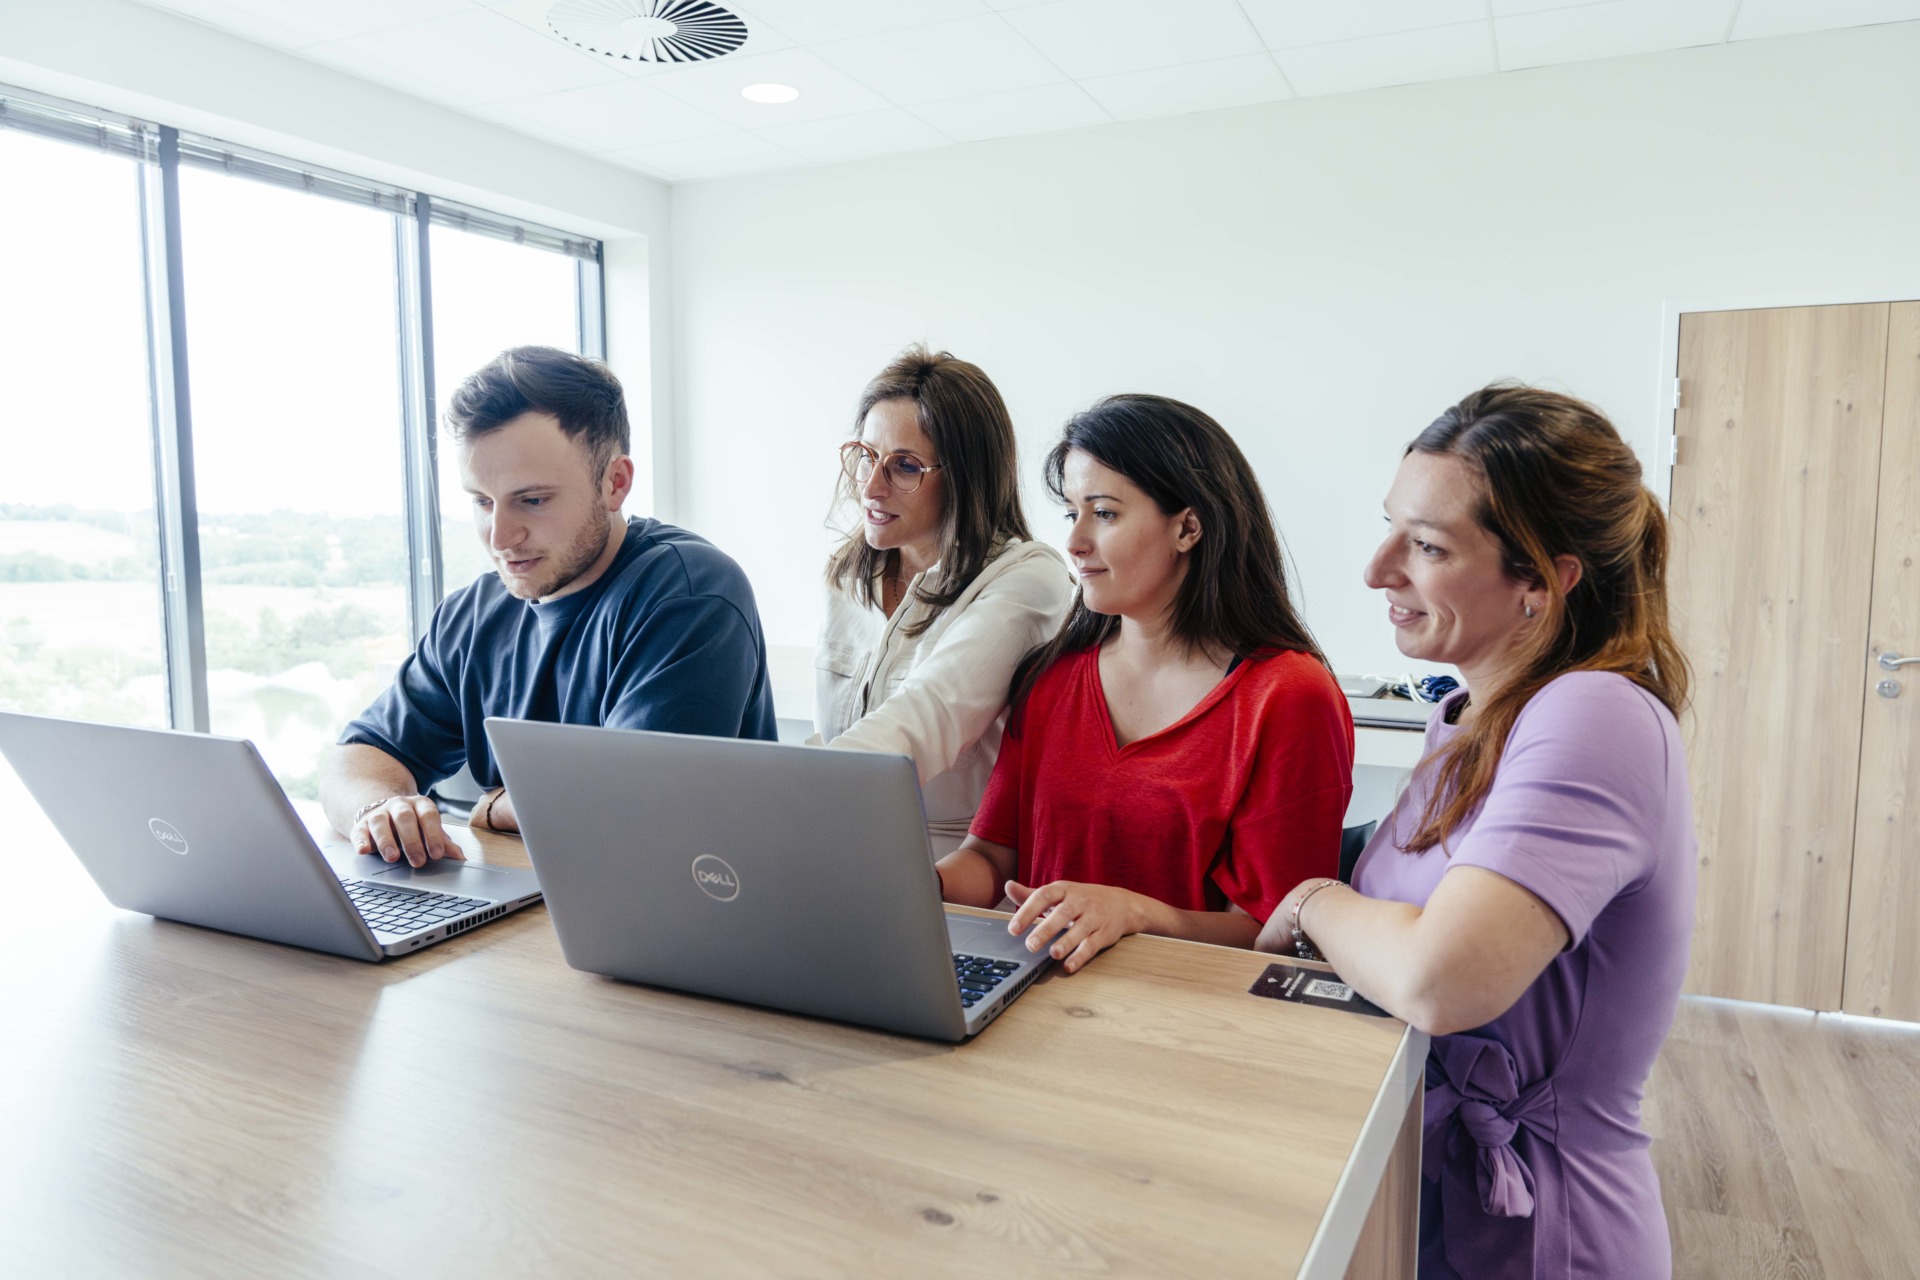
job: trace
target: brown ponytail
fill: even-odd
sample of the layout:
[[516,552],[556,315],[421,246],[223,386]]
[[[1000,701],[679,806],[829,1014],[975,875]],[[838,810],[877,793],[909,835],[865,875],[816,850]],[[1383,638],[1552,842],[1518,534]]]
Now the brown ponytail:
[[[1469,464],[1482,478],[1480,522],[1501,544],[1510,576],[1548,591],[1544,617],[1517,658],[1518,675],[1478,706],[1475,719],[1428,764],[1440,772],[1431,799],[1404,851],[1417,854],[1440,844],[1480,805],[1491,787],[1507,740],[1526,703],[1552,680],[1571,671],[1615,672],[1645,688],[1678,717],[1686,703],[1689,667],[1671,633],[1666,590],[1667,523],[1658,501],[1642,481],[1640,463],[1610,422],[1594,407],[1559,393],[1500,383],[1468,396],[1420,434],[1406,452],[1454,456]],[[1553,562],[1569,554],[1581,562],[1582,574],[1571,591],[1562,592]]]

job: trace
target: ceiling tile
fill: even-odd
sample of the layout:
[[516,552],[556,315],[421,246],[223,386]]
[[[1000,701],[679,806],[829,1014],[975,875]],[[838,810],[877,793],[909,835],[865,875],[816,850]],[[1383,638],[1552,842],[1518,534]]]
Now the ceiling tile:
[[1107,123],[1113,118],[1081,88],[1071,83],[1058,83],[916,105],[913,112],[955,140],[969,141]]
[[1294,88],[1303,97],[1492,73],[1496,68],[1485,20],[1457,25],[1277,51],[1274,56]]
[[984,0],[753,0],[752,13],[800,44],[809,45],[991,13]]
[[[732,56],[717,61],[669,69],[647,78],[646,84],[742,128],[757,128],[875,110],[891,104],[808,50],[791,49],[749,57]],[[751,102],[739,96],[743,86],[763,82],[786,84],[801,90],[800,98],[791,103],[773,105]]]
[[1606,3],[1494,19],[1501,68],[1507,70],[1628,55],[1722,42],[1733,15],[1735,0],[1610,0]]
[[1743,0],[1733,28],[1732,39],[1739,40],[1794,34],[1828,29],[1920,19],[1920,0]]
[[1266,45],[1277,49],[1394,33],[1471,21],[1486,17],[1485,0],[1346,0],[1334,5],[1321,0],[1240,0]]
[[467,12],[335,42],[330,47],[413,75],[416,79],[479,102],[509,100],[615,80],[621,74],[591,54],[564,45],[555,38],[540,35],[496,13],[469,5]]
[[1290,98],[1292,93],[1270,56],[1264,53],[1082,80],[1081,87],[1110,112],[1119,119],[1137,119],[1238,106]]
[[818,54],[895,103],[914,104],[1059,82],[1068,78],[1005,23],[1001,16],[988,15],[820,45]]
[[760,136],[813,161],[837,161],[906,150],[924,149],[949,144],[950,138],[902,108],[890,107],[878,111],[814,121],[779,125],[756,131]]
[[791,167],[805,162],[802,157],[752,133],[737,132],[708,138],[662,144],[610,153],[616,158],[680,179],[700,179]]
[[1081,79],[1259,52],[1263,46],[1236,0],[1181,0],[1177,5],[1161,0],[1058,0],[1054,3],[1009,11],[1004,19],[1072,78]]
[[497,104],[473,113],[518,127],[530,126],[592,150],[618,150],[733,132],[736,127],[672,96],[657,92],[642,80],[622,79],[617,82]]
[[426,101],[468,110],[480,101],[473,94],[453,89],[421,78],[410,69],[387,62],[373,60],[347,51],[338,45],[320,44],[301,47],[292,51],[300,58],[328,66],[360,79],[384,86]]
[[215,25],[226,26],[229,17],[291,32],[297,44],[309,44],[361,35],[433,18],[471,13],[475,7],[470,0],[328,0],[323,5],[306,0],[194,0],[148,0],[166,8],[191,14]]
[[288,25],[259,15],[239,4],[215,0],[146,0],[154,7],[188,17],[253,42],[281,48],[295,48],[315,41],[310,29],[302,25]]
[[1489,0],[1493,17],[1510,16],[1559,9],[1575,7],[1596,3],[1598,0]]

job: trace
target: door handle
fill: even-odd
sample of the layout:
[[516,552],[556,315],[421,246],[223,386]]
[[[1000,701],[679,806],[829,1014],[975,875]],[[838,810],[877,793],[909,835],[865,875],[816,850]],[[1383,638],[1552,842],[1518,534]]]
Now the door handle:
[[1910,665],[1920,665],[1920,656],[1903,657],[1891,652],[1886,652],[1879,656],[1878,663],[1881,668],[1891,671]]

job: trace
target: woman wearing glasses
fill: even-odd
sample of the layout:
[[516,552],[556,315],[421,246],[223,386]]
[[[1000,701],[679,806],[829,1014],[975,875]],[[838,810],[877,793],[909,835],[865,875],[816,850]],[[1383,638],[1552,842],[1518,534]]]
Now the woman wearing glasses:
[[1328,875],[1337,867],[1342,819],[1351,789],[1353,726],[1345,700],[1290,599],[1276,533],[1253,469],[1223,429],[1203,412],[1160,396],[1112,396],[1073,419],[1047,461],[1047,485],[1067,506],[1067,550],[1080,576],[1080,596],[1064,629],[1022,666],[1015,681],[1012,718],[991,781],[966,841],[938,867],[948,901],[990,907],[1005,893],[1019,906],[1010,927],[1075,971],[1127,933],[1145,932],[1247,948],[1286,891],[1304,875]]
[[1072,580],[1057,551],[1031,540],[1020,502],[1015,437],[1008,411],[992,381],[972,364],[915,345],[889,364],[864,388],[855,419],[860,436],[842,446],[842,502],[858,507],[860,523],[827,562],[828,610],[817,648],[815,739],[830,747],[907,754],[917,763],[935,856],[951,851],[965,834],[999,750],[1009,685],[1019,659],[1054,633],[1072,601]]

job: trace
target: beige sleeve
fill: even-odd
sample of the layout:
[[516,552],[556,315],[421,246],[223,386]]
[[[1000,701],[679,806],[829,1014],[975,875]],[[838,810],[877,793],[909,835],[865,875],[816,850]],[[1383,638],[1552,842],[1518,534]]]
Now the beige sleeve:
[[834,748],[894,752],[914,757],[922,784],[951,768],[1005,711],[1012,675],[1023,656],[1056,633],[1071,605],[1074,588],[1061,559],[1049,551],[1029,554],[988,583],[951,619],[932,652],[923,657],[895,693],[826,745]]

